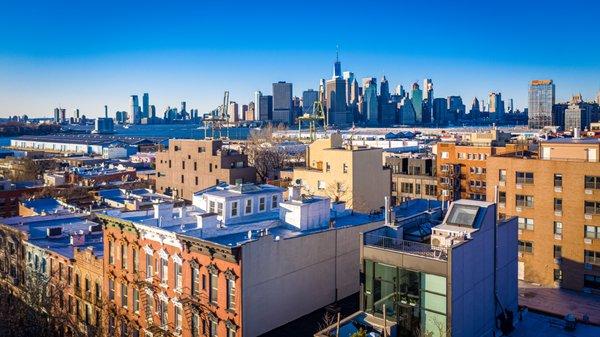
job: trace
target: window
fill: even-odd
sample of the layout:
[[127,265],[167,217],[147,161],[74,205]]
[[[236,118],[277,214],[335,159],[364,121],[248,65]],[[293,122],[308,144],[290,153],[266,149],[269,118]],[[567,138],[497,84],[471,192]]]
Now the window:
[[160,269],[159,273],[161,282],[165,284],[168,282],[168,259],[164,258],[161,258]]
[[518,240],[518,248],[519,252],[526,253],[533,253],[533,243],[531,242]]
[[506,181],[506,178],[507,174],[505,169],[501,169],[500,171],[499,169],[499,181],[504,182]]
[[554,234],[561,235],[562,235],[562,232],[563,226],[562,222],[554,221]]
[[429,196],[436,196],[437,192],[437,186],[435,185],[426,185],[425,188],[426,193],[425,194]]
[[586,238],[595,239],[600,238],[600,227],[599,227],[587,225],[585,227],[585,236]]
[[534,228],[534,220],[529,218],[518,217],[518,228],[520,229],[529,230],[533,230]]
[[128,289],[126,284],[122,282],[121,287],[121,306],[125,308],[129,307],[128,306]]
[[562,281],[562,270],[560,269],[554,269],[553,278],[554,276],[554,281],[558,282]]
[[127,246],[123,244],[122,244],[120,248],[121,250],[121,267],[122,269],[126,269],[128,268],[127,253]]
[[139,269],[139,265],[138,250],[135,248],[132,249],[133,268],[133,272],[136,273],[137,273]]
[[498,198],[498,202],[504,204],[506,203],[506,192],[502,191],[499,191]]
[[600,289],[600,276],[597,276],[588,274],[584,274],[584,287],[589,288],[596,289]]
[[343,173],[348,173],[348,165],[345,163],[343,163]]
[[108,244],[108,248],[109,256],[108,255],[109,263],[110,265],[114,265],[114,247],[113,242],[109,240]]
[[531,172],[516,172],[516,183],[519,184],[533,184],[534,182],[534,174]]
[[585,250],[584,253],[584,259],[585,263],[587,263],[595,265],[600,265],[600,252]]
[[174,284],[176,288],[182,288],[182,268],[181,264],[177,263],[174,263]]
[[213,303],[217,303],[218,297],[218,271],[214,270],[210,272],[210,302]]
[[217,214],[223,216],[223,203],[221,202],[217,202]]
[[392,182],[391,185],[391,191],[397,191],[397,187],[396,182]]
[[245,214],[251,214],[252,212],[252,199],[247,199],[245,202]]
[[590,201],[585,201],[584,205],[585,209],[585,214],[599,214],[600,212],[600,202]]
[[197,313],[193,313],[191,319],[191,333],[192,337],[199,337],[200,335],[200,318],[198,314]]
[[194,162],[194,171],[197,171],[197,162]]
[[585,176],[585,188],[588,189],[600,189],[600,177],[596,176]]
[[95,296],[97,300],[101,300],[102,292],[101,286],[99,282],[96,282],[95,287]]
[[153,257],[151,253],[146,253],[146,278],[151,278],[153,275],[152,266],[153,268]]
[[277,195],[273,195],[272,197],[271,208],[273,209],[278,207],[278,197]]
[[404,193],[413,193],[413,184],[411,183],[403,183],[405,182],[401,183],[401,192]]
[[205,152],[205,148],[203,147],[198,147],[198,153],[202,153]]
[[177,330],[181,330],[182,328],[182,309],[179,305],[175,305],[174,307],[175,321],[175,327]]
[[235,201],[231,203],[231,217],[235,217],[238,216],[238,203],[239,202]]
[[181,175],[181,183],[184,183],[184,175]]
[[146,301],[146,315],[147,319],[151,320],[153,315],[154,307],[154,297],[150,294],[146,296],[147,300]]
[[327,161],[326,163],[326,172],[330,172],[331,168],[329,163]]
[[133,288],[133,309],[135,313],[139,313],[139,291],[137,288]]
[[441,154],[441,158],[444,159],[448,159],[449,157],[449,152],[442,152]]
[[227,282],[227,309],[232,311],[235,310],[235,279],[228,279]]
[[516,195],[516,206],[519,207],[533,207],[533,200],[534,202],[533,196],[523,195]]
[[182,169],[185,170],[185,161],[182,161]]
[[199,183],[199,179],[196,175],[195,180],[195,185],[198,185]]
[[210,337],[218,337],[218,324],[216,320],[210,320]]
[[265,211],[265,206],[266,208],[265,201],[265,197],[260,197],[259,200],[259,211]]
[[108,284],[109,289],[108,290],[109,300],[114,301],[115,294],[114,287],[114,280],[110,278],[109,277]]
[[200,291],[199,268],[195,267],[191,267],[191,292],[192,296],[198,296]]
[[562,247],[559,245],[554,245],[553,248],[553,257],[556,258],[561,258],[562,256]]
[[560,198],[554,198],[554,211],[562,211],[562,199]]
[[215,203],[215,202],[211,200],[210,202],[209,200],[209,211],[210,213],[214,213],[216,212]]
[[233,327],[228,327],[227,330],[227,337],[236,337],[236,329]]
[[562,175],[563,174],[554,174],[554,187],[562,187],[563,180]]
[[326,188],[326,184],[325,181],[319,180],[317,182],[317,188],[320,190],[324,190]]
[[159,307],[159,317],[161,326],[164,326],[168,324],[168,312],[167,314],[168,306],[168,302],[165,300],[162,299],[158,302],[160,302]]

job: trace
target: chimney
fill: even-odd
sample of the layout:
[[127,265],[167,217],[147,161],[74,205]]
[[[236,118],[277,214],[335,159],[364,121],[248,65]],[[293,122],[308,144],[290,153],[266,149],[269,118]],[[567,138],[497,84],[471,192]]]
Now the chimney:
[[298,185],[293,185],[288,187],[289,200],[292,201],[296,201],[300,200],[301,196],[301,187]]

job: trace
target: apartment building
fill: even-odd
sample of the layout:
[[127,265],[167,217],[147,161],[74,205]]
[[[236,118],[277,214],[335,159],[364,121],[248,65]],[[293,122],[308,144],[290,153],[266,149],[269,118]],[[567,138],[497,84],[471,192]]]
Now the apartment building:
[[254,168],[248,166],[248,159],[245,154],[224,147],[221,140],[212,140],[170,139],[168,149],[158,152],[156,156],[156,169],[157,173],[156,184],[157,192],[174,196],[187,200],[191,200],[194,192],[213,186],[221,182],[226,182],[232,184],[250,182],[254,182],[256,178],[256,172]]
[[342,201],[346,203],[346,207],[356,211],[366,213],[382,209],[384,205],[384,198],[391,196],[391,170],[382,165],[382,149],[359,146],[348,146],[343,144],[342,135],[335,133],[328,138],[317,140],[309,145],[306,154],[306,167],[294,168],[293,179],[302,185],[307,194],[328,197],[335,201]]
[[417,199],[422,199],[437,200],[437,183],[435,157],[424,154],[390,154],[385,157],[385,165],[391,169],[392,176],[391,193],[391,201],[392,205],[398,205],[408,200]]
[[493,185],[498,187],[498,197],[499,213],[501,217],[516,216],[519,220],[519,278],[529,282],[538,283],[547,286],[558,286],[570,289],[600,293],[600,164],[599,160],[600,140],[594,138],[578,139],[558,138],[541,142],[538,153],[528,152],[492,156],[488,158],[487,169],[488,199],[495,200]]
[[283,200],[283,189],[268,185],[231,185],[221,184],[194,195],[194,206],[174,208],[168,203],[156,204],[153,210],[128,212],[110,211],[99,216],[105,224],[105,286],[108,305],[108,331],[117,335],[142,333],[146,336],[157,336],[169,331],[184,336],[257,336],[358,291],[358,265],[351,262],[359,256],[358,233],[382,225],[382,216],[370,216],[344,210],[343,204],[331,204],[329,198],[301,196],[299,187],[291,188],[289,200]]
[[7,218],[0,220],[0,235],[7,244],[8,250],[0,251],[3,262],[0,266],[2,273],[8,276],[7,281],[16,294],[41,292],[35,296],[42,298],[38,303],[41,307],[34,309],[43,310],[51,315],[67,318],[61,321],[61,326],[55,328],[62,329],[67,336],[77,330],[82,333],[93,334],[102,329],[102,288],[101,283],[103,275],[102,260],[103,245],[101,225],[87,219],[87,216],[80,214],[55,214],[51,215]]
[[465,135],[462,139],[450,142],[440,142],[433,147],[436,155],[436,171],[438,179],[438,195],[440,200],[449,201],[461,199],[486,201],[486,184],[487,160],[490,156],[505,153],[515,152],[526,148],[526,145],[506,143],[510,140],[510,135],[492,128],[489,132]]
[[[415,215],[420,221],[413,218],[398,221],[392,226],[384,226],[361,234],[361,276],[360,311],[342,320],[339,327],[339,336],[348,336],[357,332],[360,327],[370,334],[394,337],[413,335],[416,331],[420,331],[419,335],[455,337],[462,336],[500,336],[510,331],[517,316],[518,307],[517,288],[517,218],[496,222],[496,204],[480,201],[460,200],[451,204],[442,223],[435,223],[427,212]],[[431,232],[415,236],[413,228],[429,224]],[[338,327],[334,325],[316,334],[317,337],[328,336]]]

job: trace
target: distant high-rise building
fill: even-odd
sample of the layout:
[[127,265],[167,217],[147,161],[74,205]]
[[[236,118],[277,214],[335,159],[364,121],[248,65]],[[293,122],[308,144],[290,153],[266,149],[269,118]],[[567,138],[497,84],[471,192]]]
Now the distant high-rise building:
[[415,114],[416,123],[419,124],[423,123],[423,93],[421,89],[419,87],[418,83],[415,82],[412,87],[412,90],[411,99]]
[[476,96],[473,100],[472,103],[471,108],[469,112],[469,118],[472,119],[476,119],[480,118],[481,111],[480,108],[480,103]]
[[333,78],[338,78],[342,76],[341,67],[341,63],[339,60],[339,54],[340,53],[336,52],[336,60],[334,64]]
[[246,113],[246,120],[251,121],[259,119],[256,116],[256,103],[251,101],[248,105],[248,109]]
[[101,134],[110,134],[114,133],[114,122],[112,118],[108,118],[104,117],[106,118],[97,118],[95,122],[95,127],[92,133]]
[[501,93],[489,92],[489,106],[488,110],[492,119],[498,121],[503,121],[505,116],[505,112],[504,103],[501,97]]
[[227,111],[228,115],[228,122],[230,123],[234,123],[238,121],[238,107],[239,109],[238,103],[234,101],[230,101],[229,104]]
[[344,71],[343,74],[343,78],[345,82],[346,99],[346,103],[347,105],[351,105],[356,103],[355,98],[356,100],[358,99],[357,95],[353,95],[353,84],[355,81],[354,73],[349,71]]
[[60,108],[55,108],[54,111],[54,122],[57,123],[61,123],[60,110]]
[[313,114],[314,104],[317,100],[318,102],[319,95],[318,91],[312,90],[314,89],[311,89],[304,91],[302,97],[302,112],[304,113]]
[[400,103],[399,123],[405,125],[412,125],[416,124],[416,113],[412,103],[412,100],[405,96],[402,99]]
[[140,113],[140,109],[138,96],[136,95],[131,95],[130,98],[130,108],[129,123],[135,124],[139,124],[141,118]]
[[292,100],[293,94],[293,90],[292,83],[288,83],[284,81],[279,81],[281,82],[273,83],[273,96],[272,107],[273,105],[272,121],[276,123],[284,123],[290,125],[294,123],[293,114],[293,104]]
[[552,107],[555,103],[555,86],[552,80],[534,80],[530,83],[528,95],[528,124],[530,128],[542,128],[551,125],[552,121]]
[[465,105],[463,103],[461,96],[447,96],[447,110],[448,108],[447,117],[447,121],[454,123],[457,119],[461,119],[465,117],[466,109]]
[[567,131],[571,131],[575,128],[579,128],[581,130],[589,129],[592,122],[597,122],[599,118],[600,108],[596,103],[585,102],[583,99],[581,94],[577,94],[572,97],[568,105],[564,115],[565,125],[564,129]]
[[397,85],[394,92],[396,96],[397,95],[403,97],[407,94],[406,93],[402,85]]
[[156,109],[155,105],[150,105],[149,109],[149,113],[151,118],[156,118]]
[[254,120],[261,120],[259,112],[260,112],[260,104],[262,95],[261,91],[255,91],[254,96],[255,109],[253,110],[255,111],[254,116]]
[[238,116],[238,120],[247,120],[246,118],[249,106],[250,105],[244,104],[243,104],[239,112]]
[[346,104],[346,91],[345,93],[346,83],[341,77],[334,77],[326,82],[326,119],[328,124],[343,125],[353,122],[348,120],[348,110]]
[[78,121],[80,118],[80,111],[77,107],[77,109],[75,109],[75,119]]
[[384,103],[389,101],[390,97],[389,85],[388,81],[385,76],[383,76],[380,82],[380,93],[381,102]]
[[596,97],[596,103],[600,105],[600,90],[599,90]]
[[431,79],[424,79],[423,90],[423,100],[428,100],[432,102],[434,98],[433,90],[433,83]]
[[149,107],[149,95],[148,93],[144,93],[142,99],[142,109],[141,118],[147,118],[150,116]]
[[448,101],[444,98],[434,98],[432,103],[433,117],[435,125],[439,126],[443,126],[448,124],[448,118],[447,114],[448,110]]
[[259,109],[256,113],[258,116],[258,120],[267,121],[273,120],[272,119],[273,115],[273,96],[269,95],[261,95],[260,98],[260,102],[258,107]]
[[365,105],[365,109],[363,112],[364,117],[368,125],[376,125],[379,123],[378,108],[377,89],[376,78],[363,78],[363,93],[364,97],[363,100]]
[[115,114],[115,119],[118,124],[123,124],[127,123],[128,120],[127,113],[126,111],[117,111]]
[[104,117],[107,118],[108,118],[108,106],[106,105],[104,105]]

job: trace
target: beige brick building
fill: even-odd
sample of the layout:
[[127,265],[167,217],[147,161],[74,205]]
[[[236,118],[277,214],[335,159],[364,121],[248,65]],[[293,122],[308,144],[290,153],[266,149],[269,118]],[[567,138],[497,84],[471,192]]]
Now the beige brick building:
[[450,142],[440,142],[433,147],[436,155],[436,169],[438,181],[438,195],[440,200],[449,201],[461,199],[486,200],[486,186],[487,158],[497,154],[516,152],[525,147],[508,143],[509,138],[507,134],[494,130],[484,133],[475,133],[465,136],[463,140]]
[[389,168],[383,167],[382,149],[378,148],[358,147],[349,147],[343,144],[342,137],[338,134],[332,134],[330,138],[317,140],[308,147],[306,154],[306,167],[294,169],[293,176],[294,181],[301,181],[305,191],[311,194],[329,197],[333,200],[346,201],[346,207],[359,212],[368,212],[379,209],[384,206],[384,197],[390,196],[391,178],[391,172]]
[[219,182],[226,182],[232,184],[250,182],[254,182],[256,178],[256,172],[254,168],[248,166],[248,160],[246,155],[233,150],[224,148],[221,140],[196,140],[188,139],[176,140],[169,140],[169,148],[157,153],[156,158],[156,168],[157,172],[156,187],[158,192],[182,198],[191,201],[194,192],[213,186]]
[[519,217],[519,278],[530,282],[573,289],[600,292],[600,164],[598,157],[600,150],[600,143],[598,139],[557,139],[540,143],[540,153],[529,152],[491,156],[487,162],[487,200],[494,200],[494,186],[498,186],[499,217],[515,216]]

